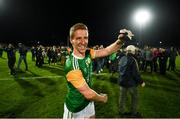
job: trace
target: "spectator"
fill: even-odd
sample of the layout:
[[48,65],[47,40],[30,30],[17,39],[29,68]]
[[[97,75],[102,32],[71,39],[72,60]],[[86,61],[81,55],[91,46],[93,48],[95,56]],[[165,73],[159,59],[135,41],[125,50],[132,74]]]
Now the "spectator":
[[20,55],[18,63],[18,71],[20,69],[20,65],[22,61],[23,60],[25,64],[26,70],[25,68],[26,72],[28,70],[28,66],[26,58],[27,51],[28,51],[24,44],[20,43],[18,44],[19,48],[19,53]]
[[32,61],[35,61],[36,53],[36,48],[33,46],[32,45],[31,51],[32,57]]
[[42,45],[41,45],[37,48],[36,59],[36,66],[41,67],[42,67],[43,63],[43,56],[42,51],[43,53],[42,49]]
[[152,74],[153,68],[153,60],[152,62],[153,58],[153,55],[151,50],[147,45],[145,52],[145,65],[144,70],[146,73],[147,66],[150,66],[151,72]]
[[176,57],[178,54],[178,53],[176,49],[177,48],[171,47],[169,53],[169,62],[168,69],[166,70],[170,71],[168,70],[175,71],[176,61]]
[[166,49],[160,48],[159,57],[159,61],[158,59],[159,63],[160,73],[161,74],[165,75],[166,73],[167,62],[168,56]]
[[0,45],[0,58],[2,58],[3,54],[3,48],[1,44]]
[[120,97],[119,104],[120,102],[119,108],[120,116],[123,117],[127,114],[125,111],[125,103],[128,96],[127,95],[128,91],[130,93],[131,99],[131,109],[129,113],[131,117],[138,117],[140,116],[138,112],[137,111],[138,96],[138,92],[137,88],[138,84],[141,84],[142,88],[143,86],[144,88],[145,84],[141,78],[139,71],[139,68],[136,59],[134,57],[136,47],[132,45],[129,45],[126,49],[126,55],[121,58],[119,62],[119,69],[120,79],[119,83],[120,85]]
[[15,67],[16,57],[16,51],[13,45],[11,44],[10,43],[6,49],[8,61],[8,66],[10,70],[10,74],[12,75],[16,75]]

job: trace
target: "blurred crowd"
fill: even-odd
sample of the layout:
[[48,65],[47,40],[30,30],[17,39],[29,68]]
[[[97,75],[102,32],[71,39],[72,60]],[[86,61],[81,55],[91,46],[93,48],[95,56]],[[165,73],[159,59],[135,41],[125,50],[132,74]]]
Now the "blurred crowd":
[[[161,74],[166,74],[166,71],[175,71],[176,67],[176,58],[179,54],[179,52],[175,47],[165,48],[159,48],[147,46],[145,46],[145,47],[141,49],[137,47],[136,46],[136,51],[134,56],[138,62],[139,70],[145,72],[158,72]],[[93,69],[95,73],[100,73],[103,71],[104,67],[106,67],[110,70],[108,71],[113,74],[113,73],[118,72],[118,64],[122,56],[126,55],[125,54],[126,49],[124,48],[125,49],[121,49],[107,57],[94,60]],[[103,48],[102,44],[101,46],[99,46],[98,45],[93,48],[95,49],[99,49]]]
[[[1,59],[3,55],[3,51],[7,53],[8,62],[8,66],[10,70],[10,74],[12,75],[16,75],[16,70],[20,70],[20,66],[23,60],[24,62],[26,71],[28,70],[27,53],[27,52],[31,52],[31,58],[37,67],[42,67],[43,65],[44,64],[55,65],[57,64],[64,65],[65,61],[68,57],[70,52],[71,52],[71,48],[66,46],[44,46],[40,45],[36,46],[28,47],[21,43],[18,43],[16,47],[11,44],[0,44],[0,57]],[[135,57],[138,63],[139,69],[140,71],[145,72],[158,72],[161,74],[166,74],[166,71],[175,71],[176,69],[176,58],[179,54],[179,49],[175,48],[176,47],[163,48],[159,48],[147,46],[143,47],[145,48],[140,48],[136,47],[136,50]],[[93,71],[98,74],[102,72],[106,68],[108,69],[109,73],[113,74],[117,72],[118,72],[118,64],[120,60],[121,57],[125,55],[126,48],[121,48],[123,49],[120,49],[116,52],[106,57],[93,60]],[[102,45],[97,45],[92,48],[95,49],[101,49],[105,47]],[[16,60],[16,52],[20,53],[19,54],[17,67],[15,66]]]

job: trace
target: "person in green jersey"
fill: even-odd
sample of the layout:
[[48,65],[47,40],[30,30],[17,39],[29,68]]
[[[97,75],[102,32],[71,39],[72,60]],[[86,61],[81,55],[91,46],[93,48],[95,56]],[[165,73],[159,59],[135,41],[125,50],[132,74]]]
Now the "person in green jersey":
[[70,53],[69,57],[66,61],[65,66],[65,77],[67,81],[67,83],[68,93],[67,93],[64,105],[64,112],[63,117],[64,119],[69,118],[95,118],[95,111],[94,102],[99,102],[106,103],[108,99],[108,98],[107,94],[103,94],[103,93],[99,94],[95,92],[92,88],[92,80],[91,76],[92,70],[92,59],[100,57],[104,57],[109,55],[118,50],[123,44],[123,42],[126,36],[130,37],[134,35],[129,31],[125,29],[120,30],[120,35],[119,35],[117,40],[106,48],[98,50],[89,49],[88,46],[88,40],[89,36],[88,29],[86,25],[82,23],[77,23],[70,28],[70,44],[71,42],[73,48],[71,53]]

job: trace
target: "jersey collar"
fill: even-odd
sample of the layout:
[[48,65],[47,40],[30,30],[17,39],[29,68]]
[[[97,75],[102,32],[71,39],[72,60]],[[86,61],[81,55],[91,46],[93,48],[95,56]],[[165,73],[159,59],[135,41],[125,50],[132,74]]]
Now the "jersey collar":
[[72,55],[76,58],[79,59],[84,59],[84,57],[80,57],[75,55],[73,51]]

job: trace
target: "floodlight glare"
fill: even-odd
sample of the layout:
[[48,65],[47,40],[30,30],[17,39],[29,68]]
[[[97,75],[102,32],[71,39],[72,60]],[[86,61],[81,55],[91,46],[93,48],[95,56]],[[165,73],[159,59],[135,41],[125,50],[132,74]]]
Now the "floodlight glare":
[[145,9],[140,9],[136,11],[134,15],[134,21],[137,23],[142,25],[145,24],[150,21],[151,17],[151,15],[149,11]]

